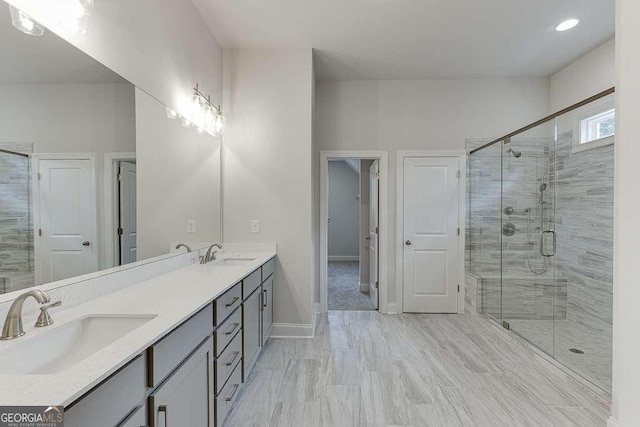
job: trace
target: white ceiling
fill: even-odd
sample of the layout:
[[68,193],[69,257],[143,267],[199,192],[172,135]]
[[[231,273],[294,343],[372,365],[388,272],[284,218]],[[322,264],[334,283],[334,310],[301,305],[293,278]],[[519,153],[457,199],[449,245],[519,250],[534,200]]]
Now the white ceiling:
[[[549,77],[569,63],[614,37],[614,0],[270,0],[192,0],[223,48],[315,48],[316,77],[321,80],[528,77]],[[570,17],[578,17],[582,22],[576,29],[563,33],[555,32],[555,25]]]
[[63,84],[86,83],[121,83],[126,81],[109,69],[96,61],[78,49],[49,31],[40,37],[27,35],[19,31],[12,26],[8,8],[0,1],[0,50],[1,54],[0,79],[0,84]]

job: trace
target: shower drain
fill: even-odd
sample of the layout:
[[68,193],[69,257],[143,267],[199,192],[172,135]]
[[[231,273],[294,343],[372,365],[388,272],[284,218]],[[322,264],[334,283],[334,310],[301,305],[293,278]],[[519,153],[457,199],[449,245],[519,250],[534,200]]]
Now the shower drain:
[[584,354],[584,351],[583,351],[579,349],[574,348],[570,348],[569,351],[577,354]]

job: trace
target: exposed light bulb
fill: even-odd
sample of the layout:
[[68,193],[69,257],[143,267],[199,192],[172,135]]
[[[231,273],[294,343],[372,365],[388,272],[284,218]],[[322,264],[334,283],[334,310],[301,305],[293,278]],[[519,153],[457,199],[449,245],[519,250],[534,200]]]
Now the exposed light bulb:
[[182,117],[181,120],[181,125],[186,128],[193,127],[194,125],[193,121],[186,117]]
[[556,31],[561,32],[563,32],[572,29],[577,26],[580,22],[578,19],[573,18],[564,21],[561,23],[556,27]]
[[71,32],[85,34],[87,33],[89,20],[94,6],[94,0],[62,0],[61,6],[59,10],[59,22],[61,26]]
[[225,118],[220,114],[219,113],[216,117],[215,124],[215,132],[218,134],[222,134],[224,130]]
[[45,31],[44,26],[38,23],[32,18],[21,10],[9,5],[12,22],[13,26],[22,32],[26,34],[38,36],[42,36]]
[[61,12],[66,18],[73,19],[79,19],[84,16],[86,12],[84,6],[77,0],[68,0],[62,3]]
[[175,119],[179,116],[177,112],[168,107],[165,107],[167,118],[171,119]]

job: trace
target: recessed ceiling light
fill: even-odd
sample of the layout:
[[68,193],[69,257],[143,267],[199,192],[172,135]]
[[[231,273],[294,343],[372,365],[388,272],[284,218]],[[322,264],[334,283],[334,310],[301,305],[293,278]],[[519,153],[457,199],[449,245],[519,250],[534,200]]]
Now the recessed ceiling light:
[[556,31],[561,32],[569,30],[575,27],[581,22],[577,19],[569,19],[561,23],[556,27]]

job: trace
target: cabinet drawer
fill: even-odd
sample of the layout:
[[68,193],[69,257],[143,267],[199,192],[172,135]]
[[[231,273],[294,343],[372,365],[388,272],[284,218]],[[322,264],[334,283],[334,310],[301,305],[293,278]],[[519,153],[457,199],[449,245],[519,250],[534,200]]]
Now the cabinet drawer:
[[234,369],[242,359],[242,333],[237,333],[231,342],[224,350],[214,363],[215,363],[215,380],[214,378],[215,385],[215,389],[214,391],[216,395],[220,392],[222,388],[232,373]]
[[258,269],[252,273],[244,279],[242,283],[243,291],[242,295],[244,300],[250,295],[260,286],[261,282],[261,271],[262,270]]
[[236,308],[240,306],[242,298],[241,291],[242,293],[242,287],[241,283],[238,283],[214,301],[214,326],[222,324],[229,315],[234,312]]
[[217,358],[220,355],[231,341],[242,329],[242,314],[241,310],[237,310],[220,326],[219,326],[215,333],[215,354]]
[[148,349],[150,369],[147,384],[150,388],[157,385],[170,373],[210,334],[213,328],[211,324],[213,316],[213,309],[211,305],[208,306],[196,314],[173,331],[168,335]]
[[216,426],[221,427],[233,404],[239,393],[242,382],[241,367],[239,364],[233,372],[229,380],[215,399],[215,410]]
[[94,427],[107,426],[111,427],[117,424],[131,412],[145,397],[145,357],[139,356],[122,369],[65,411],[64,425],[68,427],[84,427],[90,425]]
[[268,261],[261,267],[262,273],[261,278],[261,282],[263,282],[270,276],[274,273],[275,263],[275,258],[273,258]]

